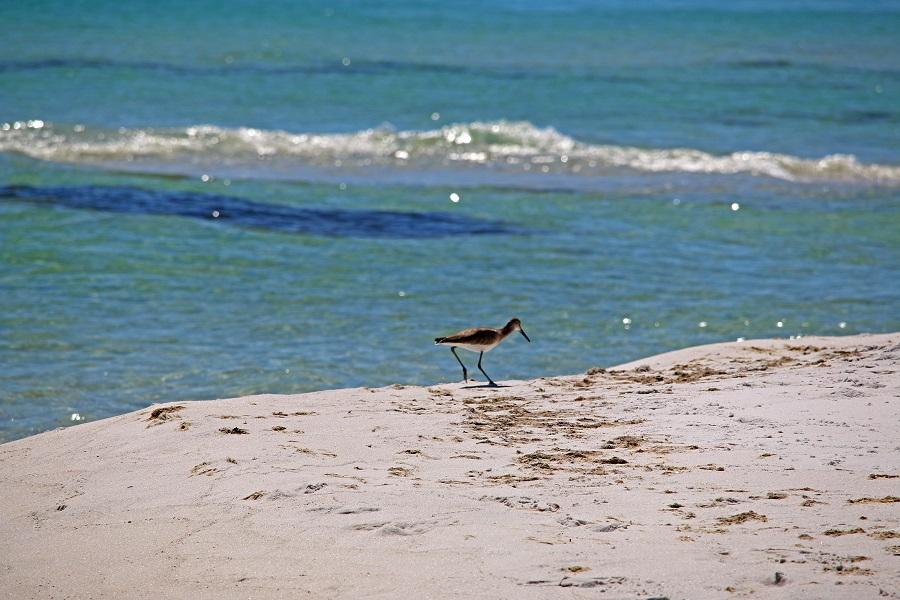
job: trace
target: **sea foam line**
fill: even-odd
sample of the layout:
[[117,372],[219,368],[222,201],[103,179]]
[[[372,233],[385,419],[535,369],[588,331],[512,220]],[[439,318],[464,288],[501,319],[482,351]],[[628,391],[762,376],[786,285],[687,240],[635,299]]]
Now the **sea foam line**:
[[350,169],[384,166],[408,169],[484,168],[509,174],[519,172],[601,176],[624,171],[754,175],[801,182],[830,181],[860,182],[893,185],[900,184],[900,166],[862,163],[850,154],[832,154],[815,160],[771,152],[737,152],[721,155],[690,148],[658,149],[584,143],[550,128],[539,128],[528,122],[495,121],[454,124],[426,131],[396,131],[387,127],[348,133],[293,133],[284,131],[202,125],[179,128],[128,128],[108,129],[47,123],[41,120],[0,123],[0,150],[49,161],[108,165],[123,164],[139,169],[144,164],[150,171],[170,163],[223,163],[233,167],[252,167],[264,160],[283,167],[298,166]]

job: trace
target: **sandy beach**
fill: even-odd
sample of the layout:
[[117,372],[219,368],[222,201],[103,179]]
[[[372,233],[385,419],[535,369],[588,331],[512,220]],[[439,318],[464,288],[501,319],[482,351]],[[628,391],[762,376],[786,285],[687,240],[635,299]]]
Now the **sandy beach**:
[[581,375],[506,382],[495,390],[455,381],[426,388],[401,385],[155,405],[139,411],[0,445],[0,595],[9,598],[590,598],[900,598],[900,333],[792,340],[756,340],[691,348]]

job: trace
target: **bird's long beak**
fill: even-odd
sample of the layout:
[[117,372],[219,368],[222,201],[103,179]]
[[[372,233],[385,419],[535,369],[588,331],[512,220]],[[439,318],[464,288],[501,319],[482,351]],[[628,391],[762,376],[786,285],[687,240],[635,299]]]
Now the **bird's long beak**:
[[524,331],[524,330],[520,328],[519,330],[520,332],[530,344],[531,340],[530,339]]

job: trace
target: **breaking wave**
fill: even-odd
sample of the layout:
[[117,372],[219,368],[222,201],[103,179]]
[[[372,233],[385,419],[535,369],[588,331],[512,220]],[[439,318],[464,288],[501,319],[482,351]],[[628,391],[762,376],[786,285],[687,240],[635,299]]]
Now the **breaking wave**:
[[853,155],[833,154],[815,160],[771,152],[741,152],[719,155],[687,148],[654,149],[580,142],[551,128],[539,128],[527,122],[496,121],[455,124],[427,131],[396,131],[387,127],[348,133],[293,133],[284,131],[202,125],[179,128],[129,128],[107,129],[31,121],[0,124],[0,152],[18,153],[41,160],[120,167],[138,171],[192,173],[212,168],[252,178],[255,171],[270,168],[282,175],[292,172],[304,179],[311,171],[329,173],[364,172],[377,168],[398,171],[474,169],[508,176],[520,173],[602,177],[606,175],[647,172],[660,173],[740,174],[803,182],[836,181],[900,185],[900,166],[861,163]]

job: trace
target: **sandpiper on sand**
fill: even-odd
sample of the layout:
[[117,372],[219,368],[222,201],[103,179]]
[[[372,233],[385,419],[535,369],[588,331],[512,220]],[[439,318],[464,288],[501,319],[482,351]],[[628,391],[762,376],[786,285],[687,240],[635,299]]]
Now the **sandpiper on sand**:
[[468,381],[467,376],[467,369],[455,351],[457,347],[474,352],[479,352],[478,367],[488,380],[491,386],[496,387],[497,385],[483,369],[481,363],[483,354],[495,347],[514,331],[518,330],[529,343],[531,340],[524,331],[518,318],[512,318],[502,329],[486,328],[468,328],[448,336],[435,338],[435,344],[448,346],[460,364],[463,371],[464,381]]

